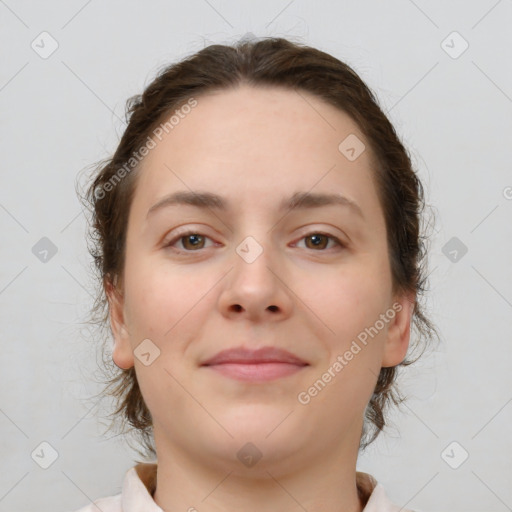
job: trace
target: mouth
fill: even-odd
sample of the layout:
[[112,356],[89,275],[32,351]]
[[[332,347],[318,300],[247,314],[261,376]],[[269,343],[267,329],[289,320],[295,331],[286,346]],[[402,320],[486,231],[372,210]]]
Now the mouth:
[[249,381],[267,381],[289,376],[298,372],[308,365],[298,365],[287,363],[274,363],[226,363],[214,365],[205,365],[204,368],[209,368],[217,372],[226,377],[238,380]]
[[214,371],[225,377],[243,381],[267,381],[274,380],[295,374],[309,365],[309,364],[295,355],[287,351],[273,347],[266,347],[256,350],[246,349],[242,347],[225,350],[204,362],[201,366]]

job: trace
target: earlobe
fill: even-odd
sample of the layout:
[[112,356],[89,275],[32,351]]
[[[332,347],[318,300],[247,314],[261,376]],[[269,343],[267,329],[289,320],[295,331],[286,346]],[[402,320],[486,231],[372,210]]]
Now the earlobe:
[[411,323],[415,305],[415,294],[407,293],[399,297],[393,302],[392,309],[395,313],[394,317],[390,322],[386,339],[382,363],[381,367],[392,367],[401,363],[405,358],[410,343]]
[[134,361],[133,352],[131,346],[129,333],[126,326],[124,311],[124,298],[111,282],[107,280],[105,287],[109,305],[109,313],[111,329],[114,340],[114,345],[112,351],[112,358],[114,363],[121,369],[128,369],[134,366]]

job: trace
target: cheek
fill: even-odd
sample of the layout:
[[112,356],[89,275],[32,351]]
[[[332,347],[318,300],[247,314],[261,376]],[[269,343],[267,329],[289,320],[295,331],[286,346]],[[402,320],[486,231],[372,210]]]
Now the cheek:
[[126,266],[126,279],[127,300],[134,330],[138,334],[149,338],[153,337],[165,346],[167,340],[179,333],[183,338],[185,329],[192,329],[201,324],[193,319],[209,304],[207,292],[214,284],[209,284],[199,272],[190,272],[182,267],[171,265],[167,262],[161,263],[147,259],[145,263],[141,257],[138,264],[134,257]]
[[318,372],[311,382],[312,386],[318,379],[326,384],[326,391],[322,391],[323,400],[335,403],[333,417],[342,424],[345,420],[346,411],[357,411],[362,414],[363,410],[371,396],[379,373],[388,325],[381,326],[380,315],[385,312],[387,305],[386,299],[388,291],[383,280],[379,281],[377,276],[367,267],[357,272],[347,272],[334,279],[326,280],[321,294],[318,289],[312,297],[311,309],[318,313],[324,324],[329,327],[320,338],[330,359],[319,365]]
[[[306,302],[322,321],[326,329],[327,336],[323,336],[329,351],[334,357],[345,352],[354,340],[361,340],[360,346],[364,348],[357,357],[368,362],[377,356],[382,348],[380,341],[386,336],[387,324],[383,329],[379,322],[381,328],[377,334],[372,330],[373,337],[368,334],[368,330],[379,320],[381,314],[385,312],[388,303],[389,285],[387,278],[377,265],[362,265],[340,270],[330,275],[326,274],[320,280],[318,275],[313,279],[308,279],[309,287],[304,289],[303,293],[309,289]],[[364,345],[364,339],[373,341]]]

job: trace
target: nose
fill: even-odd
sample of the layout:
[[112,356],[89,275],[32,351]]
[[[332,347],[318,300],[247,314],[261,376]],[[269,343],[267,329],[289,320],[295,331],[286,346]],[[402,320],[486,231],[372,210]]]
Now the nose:
[[260,243],[253,237],[247,237],[235,250],[230,261],[232,267],[223,281],[223,289],[219,297],[219,307],[223,315],[233,317],[243,317],[251,321],[282,320],[290,315],[293,306],[292,293],[286,279],[287,273],[284,267],[284,262],[277,253]]

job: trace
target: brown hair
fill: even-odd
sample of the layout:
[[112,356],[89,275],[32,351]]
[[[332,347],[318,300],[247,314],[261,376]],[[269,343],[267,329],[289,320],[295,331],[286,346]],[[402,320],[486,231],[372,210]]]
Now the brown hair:
[[[85,204],[92,212],[90,239],[94,243],[89,249],[94,261],[100,285],[90,319],[103,329],[108,330],[109,309],[105,291],[109,288],[122,294],[127,220],[136,184],[137,166],[129,173],[125,165],[147,141],[150,134],[178,106],[202,93],[233,88],[245,83],[259,87],[274,86],[309,92],[350,115],[357,124],[369,143],[380,202],[384,211],[394,292],[412,292],[416,294],[412,323],[418,334],[415,346],[425,349],[438,332],[424,313],[419,300],[425,290],[426,238],[420,233],[424,201],[422,184],[413,169],[409,155],[373,94],[353,69],[334,57],[317,49],[281,38],[264,38],[256,41],[240,40],[232,46],[214,44],[179,62],[164,68],[141,94],[128,98],[126,106],[127,127],[113,156],[99,164],[85,196]],[[120,369],[112,363],[111,355],[103,350],[103,361],[107,374],[106,387],[101,395],[115,397],[117,409],[110,415],[128,425],[147,452],[136,451],[143,456],[155,458],[156,454],[152,432],[152,418],[140,391],[134,368]],[[376,438],[385,425],[385,410],[390,403],[400,404],[404,399],[396,387],[398,367],[381,368],[373,394],[366,408],[360,448],[364,448]],[[399,366],[406,366],[415,361],[406,358]],[[113,187],[113,179],[123,176]]]

